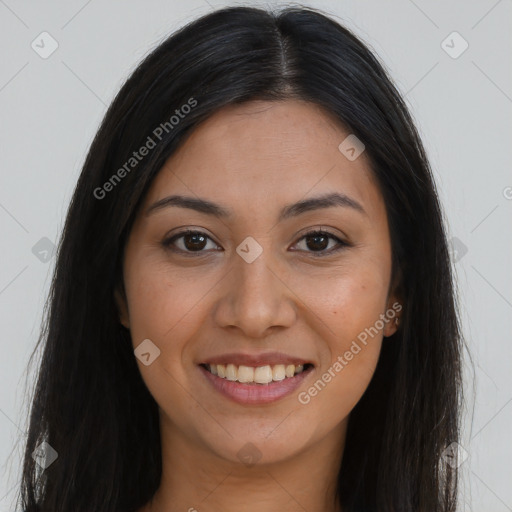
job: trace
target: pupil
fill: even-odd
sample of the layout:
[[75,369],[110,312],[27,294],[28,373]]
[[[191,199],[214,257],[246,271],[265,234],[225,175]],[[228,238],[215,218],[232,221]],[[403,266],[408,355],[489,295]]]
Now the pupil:
[[[197,233],[192,233],[194,234],[189,234],[184,237],[184,242],[187,249],[192,250],[196,250],[204,248],[205,244],[205,241],[206,237],[202,235]],[[193,240],[192,243],[187,243],[188,240]],[[197,245],[198,243],[200,246],[199,248]],[[198,239],[202,239],[199,242]]]
[[[310,240],[314,240],[313,244],[307,243],[308,248],[314,250],[320,250],[325,249],[328,245],[328,239],[329,238],[324,235],[313,235],[307,238]],[[320,239],[324,239],[324,243],[319,242]]]

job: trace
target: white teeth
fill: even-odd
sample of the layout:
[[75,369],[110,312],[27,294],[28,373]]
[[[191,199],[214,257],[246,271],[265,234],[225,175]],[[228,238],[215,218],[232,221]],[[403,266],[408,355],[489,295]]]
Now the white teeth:
[[251,367],[245,366],[239,366],[237,375],[238,379],[237,378],[238,381],[243,383],[248,382],[253,382],[255,379],[255,369]]
[[254,382],[261,384],[267,384],[272,381],[272,368],[269,366],[264,366],[262,367],[257,367],[254,372]]
[[281,381],[286,378],[290,378],[304,371],[304,365],[286,365],[280,364],[272,366],[269,365],[257,367],[252,367],[243,365],[237,366],[230,363],[226,365],[218,364],[213,364],[207,365],[212,374],[231,381],[237,381],[243,383],[248,383],[267,384],[273,381]]
[[237,379],[237,368],[236,366],[232,364],[228,364],[226,368],[226,378],[231,381],[236,381]]
[[285,366],[283,365],[277,365],[273,367],[272,372],[272,377],[273,381],[280,381],[285,379],[286,377],[285,370]]

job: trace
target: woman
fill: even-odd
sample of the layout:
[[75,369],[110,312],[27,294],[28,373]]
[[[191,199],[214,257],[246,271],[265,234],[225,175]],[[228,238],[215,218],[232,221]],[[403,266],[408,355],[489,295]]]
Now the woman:
[[443,218],[427,158],[406,106],[380,63],[360,40],[339,24],[314,9],[289,8],[276,15],[256,8],[236,7],[219,10],[192,22],[158,46],[137,68],[112,103],[90,149],[71,202],[60,246],[50,299],[43,357],[32,407],[20,498],[23,511],[274,511],[345,512],[368,511],[446,512],[455,510],[457,466],[443,454],[458,438],[460,396],[460,332]]

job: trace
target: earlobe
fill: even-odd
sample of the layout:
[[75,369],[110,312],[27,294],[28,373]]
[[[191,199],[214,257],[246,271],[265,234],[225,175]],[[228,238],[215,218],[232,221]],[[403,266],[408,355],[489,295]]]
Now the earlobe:
[[395,276],[391,287],[391,291],[388,297],[388,301],[385,315],[387,319],[383,333],[384,337],[389,337],[396,333],[399,329],[401,318],[403,314],[403,291],[401,287],[402,279],[402,273],[400,268]]
[[117,307],[119,315],[119,320],[122,325],[128,329],[130,328],[129,319],[128,309],[127,304],[125,293],[120,291],[118,286],[114,291],[114,297]]
[[[398,330],[400,323],[400,317],[399,313],[396,313],[396,317],[392,318],[388,316],[388,320],[384,329],[384,337],[389,337],[396,333]],[[398,302],[394,302],[395,305],[399,304]],[[395,310],[394,307],[393,310]]]

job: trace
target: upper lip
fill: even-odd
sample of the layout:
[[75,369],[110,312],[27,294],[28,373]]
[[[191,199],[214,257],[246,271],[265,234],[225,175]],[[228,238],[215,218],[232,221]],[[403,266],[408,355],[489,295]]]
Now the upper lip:
[[258,367],[267,365],[272,366],[282,364],[286,365],[290,364],[299,365],[312,364],[311,362],[302,358],[278,352],[268,352],[266,353],[255,354],[233,353],[227,353],[211,357],[203,361],[202,364],[230,364]]

